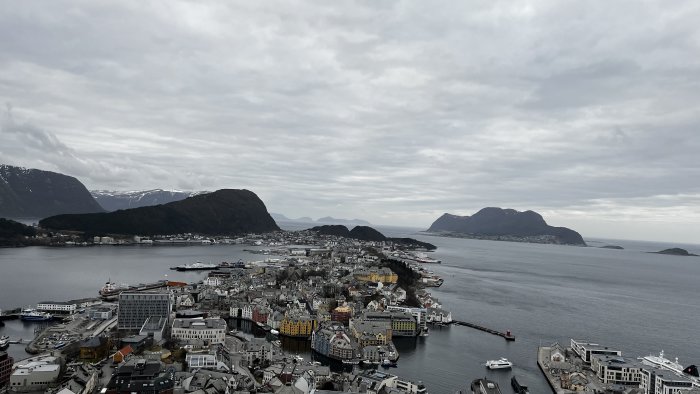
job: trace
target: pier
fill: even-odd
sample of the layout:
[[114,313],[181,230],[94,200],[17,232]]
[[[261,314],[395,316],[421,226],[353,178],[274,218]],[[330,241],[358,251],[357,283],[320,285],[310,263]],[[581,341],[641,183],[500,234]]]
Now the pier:
[[473,323],[462,321],[457,320],[453,320],[452,324],[457,325],[469,327],[485,332],[502,337],[507,341],[514,341],[515,337],[510,331],[502,332]]

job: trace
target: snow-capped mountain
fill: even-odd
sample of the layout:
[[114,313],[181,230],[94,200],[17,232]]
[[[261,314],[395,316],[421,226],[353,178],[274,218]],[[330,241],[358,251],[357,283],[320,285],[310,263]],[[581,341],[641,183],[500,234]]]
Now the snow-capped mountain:
[[94,190],[90,192],[97,202],[107,211],[111,211],[157,205],[182,200],[196,195],[208,193],[207,191],[184,191],[174,190],[152,189],[153,190],[129,191]]

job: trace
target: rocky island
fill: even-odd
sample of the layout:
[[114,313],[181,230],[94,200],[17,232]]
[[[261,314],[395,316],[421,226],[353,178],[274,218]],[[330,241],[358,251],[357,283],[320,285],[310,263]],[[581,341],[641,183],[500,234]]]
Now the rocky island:
[[371,227],[367,226],[355,226],[351,231],[345,225],[324,225],[314,227],[308,230],[321,235],[333,236],[372,242],[391,242],[400,245],[428,250],[435,250],[437,246],[411,238],[392,238],[384,236],[382,233]]
[[533,211],[526,211],[522,212],[511,209],[488,207],[481,210],[471,216],[460,216],[446,213],[436,220],[427,231],[433,233],[450,236],[480,239],[568,245],[587,246],[581,235],[576,231],[563,227],[554,227],[547,224],[541,215]]
[[668,249],[663,250],[656,252],[652,252],[652,253],[669,255],[680,256],[698,256],[697,254],[693,254],[688,252],[687,250],[680,248],[670,248]]

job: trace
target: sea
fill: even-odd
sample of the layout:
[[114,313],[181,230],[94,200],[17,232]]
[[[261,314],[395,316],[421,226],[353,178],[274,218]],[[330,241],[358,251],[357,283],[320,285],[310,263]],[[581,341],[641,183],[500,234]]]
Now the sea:
[[[475,323],[501,331],[510,330],[516,337],[515,342],[506,342],[503,338],[463,326],[433,327],[428,337],[396,339],[395,343],[400,353],[399,366],[385,371],[426,385],[430,393],[468,392],[472,379],[486,377],[499,383],[504,393],[512,393],[509,382],[513,374],[535,394],[551,392],[536,364],[537,348],[557,342],[567,346],[571,338],[597,343],[622,350],[624,356],[634,358],[664,351],[667,357],[676,358],[684,365],[700,363],[700,342],[696,336],[700,323],[700,257],[683,257],[648,253],[678,246],[700,255],[700,245],[692,245],[586,238],[589,247],[581,247],[450,238],[427,235],[414,228],[376,227],[387,236],[407,236],[435,244],[439,249],[429,254],[443,263],[425,266],[446,280],[442,287],[428,289],[456,319]],[[119,283],[138,284],[165,279],[191,282],[203,279],[206,273],[171,271],[170,267],[191,262],[252,261],[266,257],[245,251],[251,246],[235,245],[205,246],[108,246],[56,248],[44,247],[0,249],[0,309],[30,306],[44,300],[64,300],[95,296],[107,280]],[[36,324],[8,320],[0,333],[15,338],[32,338]],[[486,360],[506,357],[515,364],[512,370],[489,371],[484,365]],[[27,357],[22,344],[12,344],[7,352],[17,360]],[[309,347],[296,343],[293,351],[309,358]],[[305,228],[302,224],[280,223],[287,230]],[[621,245],[622,250],[600,248],[606,245]]]

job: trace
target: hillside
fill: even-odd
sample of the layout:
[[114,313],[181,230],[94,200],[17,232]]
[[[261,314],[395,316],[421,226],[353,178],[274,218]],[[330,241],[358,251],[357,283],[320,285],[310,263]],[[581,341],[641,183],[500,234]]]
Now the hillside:
[[158,189],[150,190],[128,191],[92,190],[91,194],[102,208],[109,212],[124,209],[128,209],[149,206],[159,205],[182,200],[186,198],[205,193],[207,192],[194,192],[178,191]]
[[0,218],[0,247],[5,247],[20,246],[28,244],[25,237],[33,237],[36,233],[35,229],[31,227],[15,221]]
[[432,232],[445,232],[466,235],[478,238],[508,240],[524,242],[552,243],[585,246],[585,242],[578,232],[564,227],[557,227],[549,226],[539,214],[533,211],[520,212],[512,209],[490,208],[483,209],[471,216],[459,216],[446,213],[436,220],[427,231]]
[[249,233],[259,233],[280,230],[269,214],[263,202],[253,192],[246,190],[225,189],[214,192],[195,196],[183,200],[160,205],[123,210],[107,213],[70,215],[60,215],[44,219],[40,223],[41,227],[58,230],[74,230],[94,234],[138,234],[147,235],[162,234],[195,233],[211,235],[239,235]]
[[100,212],[104,211],[81,182],[73,177],[53,172],[5,165],[0,165],[0,217],[11,218],[41,218],[59,214]]
[[410,238],[387,238],[382,233],[371,227],[365,226],[357,226],[350,230],[344,225],[323,225],[311,228],[310,230],[322,235],[327,235],[360,240],[365,241],[371,241],[380,242],[385,241],[411,248],[423,248],[427,250],[432,250],[437,249],[435,245]]

